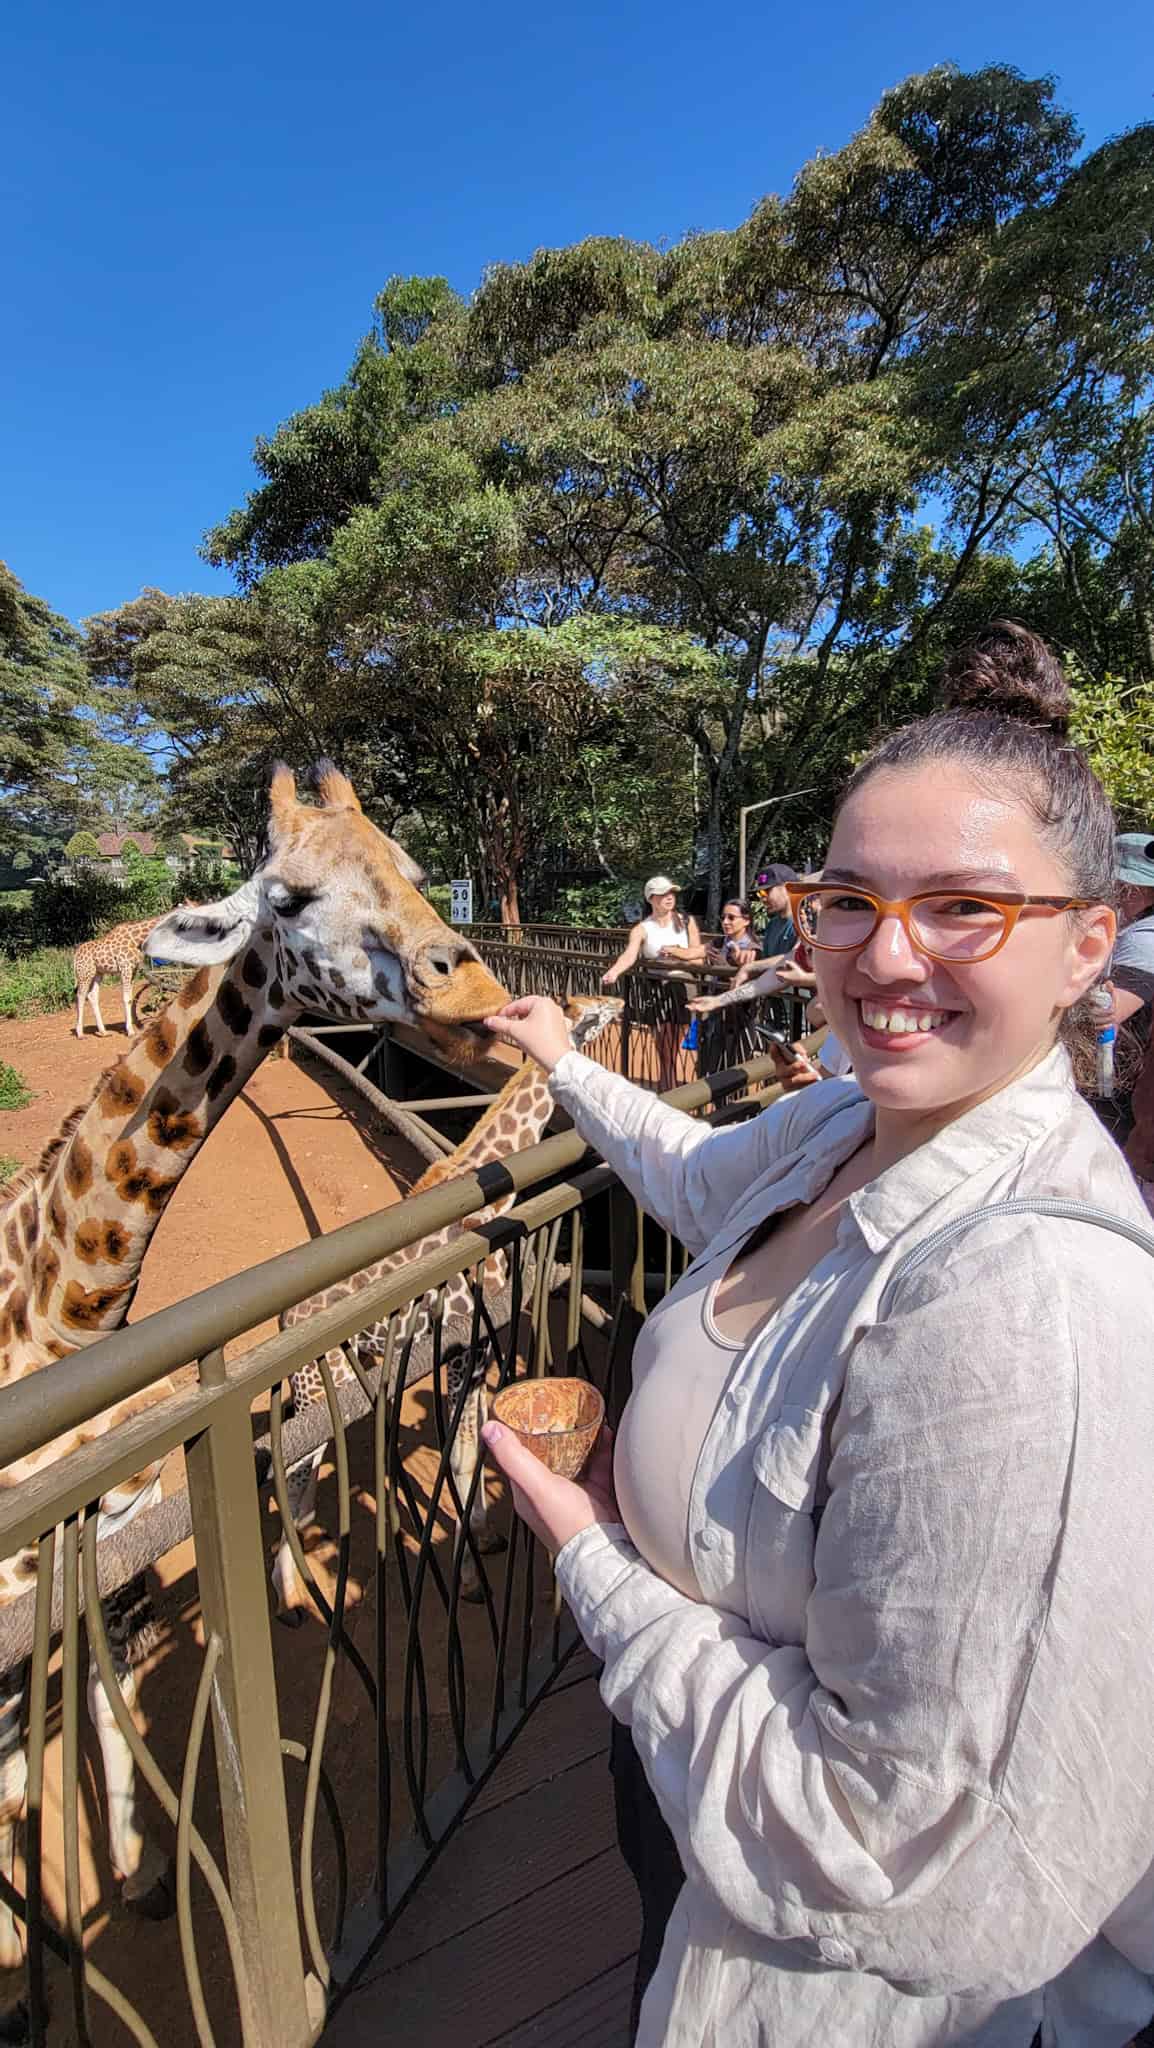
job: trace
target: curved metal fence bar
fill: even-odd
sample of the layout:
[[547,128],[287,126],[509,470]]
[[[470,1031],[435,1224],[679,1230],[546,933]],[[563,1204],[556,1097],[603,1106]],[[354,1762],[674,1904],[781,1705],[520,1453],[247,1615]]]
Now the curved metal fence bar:
[[[644,1305],[647,1274],[666,1285],[683,1263],[680,1249],[642,1220],[611,1174],[571,1132],[242,1274],[40,1375],[35,1398],[0,1402],[0,1454],[7,1460],[93,1418],[158,1376],[198,1368],[152,1404],[0,1498],[0,1556],[38,1548],[36,1587],[5,1619],[0,1660],[15,1665],[18,1630],[31,1653],[28,1829],[23,1881],[0,1886],[27,1924],[29,2038],[47,2041],[46,1960],[71,1982],[75,2040],[100,2040],[86,2001],[100,2000],[143,2047],[308,2048],[332,2002],[381,1943],[575,1641],[544,1554],[483,1468],[477,1436],[482,1406],[511,1378],[560,1370],[589,1376],[611,1398],[628,1363],[629,1317]],[[175,1856],[177,1933],[185,1986],[178,2024],[148,1965],[149,1926],[131,1933],[100,1892],[102,1859],[86,1846],[81,1741],[84,1632],[116,1726]],[[155,1537],[158,1649],[135,1672],[147,1735],[120,1689],[103,1607],[106,1551],[139,1567],[148,1543],[130,1530],[98,1547],[96,1505],[119,1482],[165,1456],[167,1500],[137,1518]],[[251,1342],[269,1314],[449,1226],[447,1241],[337,1301],[311,1321]],[[272,1627],[265,1552],[282,1524],[318,1617],[297,1634]],[[730,1117],[758,1107],[773,1064],[763,1059],[676,1092],[683,1107]],[[314,1528],[291,1529],[293,1469],[328,1444]],[[283,1416],[283,1380],[319,1359],[319,1398],[291,1421]],[[51,1706],[50,1633],[61,1622],[59,1735]],[[45,1803],[48,1760],[63,1786],[59,1822]],[[512,1197],[513,1207],[480,1227],[467,1219]],[[201,1769],[210,1716],[216,1772]],[[251,1346],[226,1363],[223,1344],[248,1337]],[[177,1529],[192,1548],[161,1559]],[[415,1304],[430,1326],[413,1338]]]

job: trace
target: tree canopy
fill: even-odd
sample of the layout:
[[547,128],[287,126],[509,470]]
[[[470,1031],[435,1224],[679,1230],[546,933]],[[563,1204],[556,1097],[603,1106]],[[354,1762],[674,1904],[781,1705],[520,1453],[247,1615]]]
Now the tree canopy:
[[816,792],[770,812],[751,853],[815,851],[844,767],[874,733],[927,703],[946,649],[982,620],[1006,612],[1034,622],[1065,650],[1110,732],[1111,769],[1130,815],[1148,801],[1128,735],[1154,675],[1154,125],[1140,126],[1087,155],[1050,79],[942,66],[895,86],[845,148],[804,165],[788,194],[766,196],[737,228],[693,234],[667,247],[601,236],[489,269],[468,301],[437,276],[390,279],[342,382],[255,444],[258,487],[205,538],[207,558],[235,573],[236,594],[217,599],[150,592],[88,623],[90,685],[111,733],[164,766],[169,824],[216,825],[246,858],[256,843],[267,760],[340,758],[383,824],[403,827],[428,862],[473,874],[505,916],[544,910],[560,875],[619,881],[627,894],[654,864],[697,875],[711,917],[731,876],[739,805],[804,789]]

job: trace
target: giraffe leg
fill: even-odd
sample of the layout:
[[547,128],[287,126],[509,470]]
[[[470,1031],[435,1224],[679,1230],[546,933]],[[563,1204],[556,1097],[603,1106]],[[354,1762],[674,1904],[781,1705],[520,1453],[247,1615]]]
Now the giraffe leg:
[[[15,1888],[15,1867],[20,1827],[24,1812],[27,1778],[27,1765],[21,1725],[27,1666],[23,1664],[0,1680],[0,1872],[7,1884]],[[16,1970],[23,1960],[23,1941],[20,1924],[4,1899],[0,1897],[0,1970]]]
[[126,1035],[131,1037],[136,1034],[137,1027],[134,1014],[132,969],[122,973],[121,979]]
[[[109,1854],[114,1873],[122,1882],[123,1899],[145,1918],[168,1918],[176,1907],[170,1861],[138,1822],[135,1765],[128,1745],[117,1723],[94,1660],[90,1665],[87,1694],[89,1714],[100,1746],[106,1795]],[[136,1706],[137,1688],[128,1651],[146,1641],[152,1612],[142,1576],[100,1602],[120,1695],[131,1714]]]
[[76,993],[77,1005],[77,1020],[75,1028],[75,1034],[78,1038],[82,1038],[84,1034],[84,1014],[85,1006],[92,984],[81,976],[78,980]]
[[[282,1533],[272,1571],[272,1581],[277,1603],[277,1618],[288,1627],[299,1627],[315,1612],[308,1590],[300,1574],[286,1535]],[[286,1486],[290,1519],[298,1532],[306,1528],[315,1515],[318,1475],[328,1444],[323,1444],[286,1472]]]
[[[450,1451],[450,1468],[462,1507],[466,1501],[480,1457],[480,1431],[487,1414],[487,1391],[485,1379],[485,1353],[474,1363],[467,1353],[448,1359],[446,1369],[448,1416],[454,1414],[464,1373],[470,1374],[470,1384]],[[506,1538],[489,1524],[483,1459],[469,1520],[469,1528],[478,1552],[482,1555],[496,1554],[506,1548]],[[483,1593],[472,1550],[461,1533],[459,1540],[463,1549],[460,1583],[462,1598],[473,1603],[483,1600]]]
[[96,1023],[98,1035],[106,1035],[100,1004],[100,985],[98,976],[91,984],[88,994],[89,1001]]

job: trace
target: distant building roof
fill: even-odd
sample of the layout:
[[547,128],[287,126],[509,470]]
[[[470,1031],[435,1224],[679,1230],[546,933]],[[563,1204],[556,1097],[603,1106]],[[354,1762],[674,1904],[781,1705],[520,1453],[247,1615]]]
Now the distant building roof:
[[119,832],[111,831],[95,835],[102,858],[118,858],[129,841],[133,842],[144,856],[154,856],[160,849],[154,835],[144,830]]

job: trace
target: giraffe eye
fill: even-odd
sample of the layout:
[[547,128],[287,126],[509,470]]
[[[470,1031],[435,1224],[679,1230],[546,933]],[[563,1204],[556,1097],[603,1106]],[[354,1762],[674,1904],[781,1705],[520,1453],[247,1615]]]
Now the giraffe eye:
[[292,890],[282,885],[270,890],[270,899],[277,916],[292,919],[300,915],[316,898],[316,892],[305,890]]

